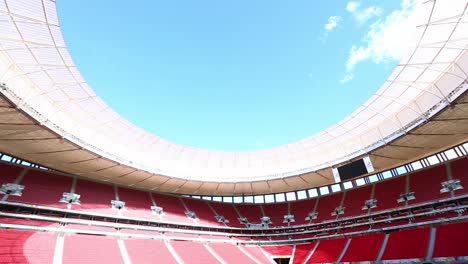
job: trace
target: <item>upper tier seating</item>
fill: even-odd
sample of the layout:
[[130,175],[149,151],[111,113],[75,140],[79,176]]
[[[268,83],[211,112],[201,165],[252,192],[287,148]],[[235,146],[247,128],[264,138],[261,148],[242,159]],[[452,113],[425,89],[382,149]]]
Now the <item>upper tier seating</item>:
[[265,215],[266,216],[270,217],[272,224],[271,222],[270,226],[288,226],[288,224],[287,223],[283,223],[284,219],[284,215],[288,215],[288,203],[278,203],[276,204],[266,204],[262,205]]
[[54,174],[47,171],[29,169],[19,184],[24,185],[23,195],[21,197],[15,196],[9,196],[7,201],[28,203],[38,205],[50,206],[60,208],[66,208],[67,204],[59,202],[64,192],[70,192],[72,185],[72,178]]
[[354,216],[356,215],[367,214],[368,210],[362,210],[362,208],[365,204],[365,201],[370,200],[372,191],[373,185],[368,186],[360,187],[352,189],[346,191],[345,200],[343,206],[345,208],[343,217]]
[[[15,166],[10,165],[12,164],[0,162],[0,186],[3,184],[10,183],[14,183],[15,181],[20,175],[23,171],[27,170],[27,168]],[[2,199],[4,195],[0,193],[0,199]]]
[[[447,167],[445,163],[436,166],[396,177],[340,192],[303,200],[273,204],[234,204],[204,201],[141,191],[78,179],[73,193],[81,195],[81,205],[71,204],[71,209],[105,214],[118,215],[125,217],[135,217],[181,223],[217,226],[226,226],[217,221],[215,216],[222,216],[230,222],[225,225],[232,227],[246,227],[237,219],[244,216],[251,223],[261,223],[262,216],[269,216],[272,222],[270,226],[275,227],[288,226],[282,221],[289,210],[296,220],[291,226],[313,223],[367,214],[389,209],[399,208],[443,198],[450,198],[450,192],[440,193],[441,182],[448,180]],[[11,183],[19,180],[25,188],[21,197],[9,195],[7,201],[61,208],[66,208],[67,204],[59,202],[63,193],[72,191],[72,178],[52,172],[10,164],[0,162],[0,179],[4,183]],[[450,161],[452,178],[461,180],[465,188],[454,192],[456,196],[466,193],[468,189],[467,158]],[[408,192],[414,192],[415,199],[405,202],[396,202],[400,195]],[[369,210],[362,210],[365,201],[375,197],[378,206]],[[125,208],[121,210],[111,209],[111,200],[120,200],[126,203]],[[162,216],[155,215],[151,210],[152,205],[162,207],[164,212]],[[344,213],[333,217],[332,212],[341,205],[344,209]],[[312,212],[318,213],[317,218],[310,221],[305,218]],[[195,213],[197,219],[191,219],[185,214],[191,212]]]
[[141,191],[133,190],[125,188],[118,188],[119,201],[125,201],[125,210],[122,210],[122,215],[125,216],[145,218],[150,218],[157,219],[151,210],[152,202],[149,193]]
[[232,204],[227,204],[215,202],[209,204],[211,205],[211,206],[216,213],[217,215],[222,216],[227,220],[229,221],[228,226],[235,227],[241,227],[245,228],[245,225],[241,224],[238,219],[239,217]]
[[224,224],[216,222],[215,214],[208,205],[206,201],[200,200],[188,199],[184,198],[183,201],[189,211],[191,211],[195,212],[198,218],[198,222],[205,225],[215,225],[224,226]]
[[262,210],[260,206],[255,204],[236,204],[235,207],[238,211],[241,216],[242,217],[247,218],[248,222],[257,224],[261,223],[261,219],[263,216]]
[[455,192],[458,194],[464,194],[468,193],[468,158],[464,158],[451,162],[451,164],[452,178],[460,180],[462,185],[464,186],[464,189],[458,190]]
[[415,192],[416,199],[408,201],[410,204],[414,203],[418,203],[431,200],[438,199],[446,198],[450,197],[450,193],[440,193],[441,183],[448,180],[445,165],[440,165],[427,170],[412,173],[409,178],[410,184],[410,191]]
[[155,202],[158,207],[162,207],[164,212],[160,219],[166,221],[170,221],[182,223],[189,223],[193,224],[195,222],[188,218],[185,213],[186,211],[179,197],[172,196],[153,193],[153,195]]
[[80,197],[81,205],[72,205],[72,209],[79,210],[94,212],[98,213],[113,214],[117,214],[117,210],[111,209],[111,201],[116,199],[114,187],[110,185],[100,184],[88,181],[82,180],[78,180],[76,186],[75,194],[76,193],[82,196]]
[[[397,200],[402,193],[406,193],[406,176],[399,177],[388,179],[379,183],[375,185],[375,193],[374,197],[377,201],[377,207],[371,209],[372,212],[393,208],[406,205],[403,203],[398,203]],[[419,194],[415,194],[416,196]]]

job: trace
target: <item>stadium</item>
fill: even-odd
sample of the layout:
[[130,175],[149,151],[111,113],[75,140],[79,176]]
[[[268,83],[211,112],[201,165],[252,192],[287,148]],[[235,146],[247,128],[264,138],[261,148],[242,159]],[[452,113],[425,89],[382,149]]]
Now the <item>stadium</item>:
[[157,136],[135,125],[120,115],[101,99],[81,75],[65,43],[58,17],[55,0],[0,0],[0,263],[330,263],[468,263],[468,97],[468,0],[431,0],[417,2],[411,35],[398,64],[364,104],[334,125],[305,139],[282,146],[253,151],[238,152],[203,149],[175,143]]

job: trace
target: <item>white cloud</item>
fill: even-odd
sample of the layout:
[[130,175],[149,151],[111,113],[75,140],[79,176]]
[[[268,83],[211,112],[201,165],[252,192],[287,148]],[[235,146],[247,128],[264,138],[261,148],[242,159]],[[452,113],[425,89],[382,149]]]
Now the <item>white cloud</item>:
[[354,74],[352,73],[348,73],[340,80],[341,81],[339,82],[343,84],[349,82],[354,78]]
[[373,17],[378,17],[382,14],[383,10],[381,8],[372,6],[353,13],[355,18],[358,22],[358,23],[363,24]]
[[385,63],[399,60],[408,44],[408,40],[412,39],[412,33],[415,27],[414,15],[416,10],[415,8],[417,0],[403,0],[399,9],[395,10],[386,17],[377,21],[369,26],[369,30],[363,40],[363,45],[353,45],[350,50],[349,56],[346,63],[346,72],[344,77],[340,82],[345,80],[349,81],[353,79],[346,76],[353,76],[353,72],[357,64],[364,61],[369,60],[376,64]]
[[351,13],[355,12],[358,8],[360,5],[360,3],[356,1],[351,1],[347,3],[346,10]]
[[341,21],[341,17],[339,16],[330,16],[328,19],[327,23],[324,27],[326,31],[330,31],[337,27],[340,21]]
[[360,8],[362,3],[354,1],[349,1],[351,2],[348,2],[346,7],[346,11],[348,11],[359,24],[363,24],[372,18],[381,16],[381,15],[383,11],[382,9],[378,7],[372,6],[365,8]]

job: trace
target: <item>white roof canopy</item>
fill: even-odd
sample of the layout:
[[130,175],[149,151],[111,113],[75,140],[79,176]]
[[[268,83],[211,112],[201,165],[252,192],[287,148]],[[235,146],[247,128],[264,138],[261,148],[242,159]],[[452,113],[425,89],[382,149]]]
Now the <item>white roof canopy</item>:
[[415,26],[405,54],[390,76],[368,101],[344,119],[328,129],[301,141],[276,148],[252,152],[229,152],[200,149],[173,143],[151,134],[136,126],[113,111],[88,85],[73,62],[64,42],[57,16],[55,0],[0,0],[0,80],[8,89],[2,92],[28,114],[68,140],[101,156],[128,166],[154,173],[186,179],[223,182],[236,181],[252,181],[279,178],[329,167],[371,151],[402,135],[440,110],[466,90],[466,86],[459,87],[468,77],[468,16],[466,12],[468,0],[444,0],[426,1],[418,6],[413,16]]

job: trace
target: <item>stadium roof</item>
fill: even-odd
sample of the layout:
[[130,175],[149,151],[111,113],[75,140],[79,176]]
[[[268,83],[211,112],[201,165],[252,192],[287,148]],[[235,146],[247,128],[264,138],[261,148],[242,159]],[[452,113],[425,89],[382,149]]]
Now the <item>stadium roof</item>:
[[[1,131],[0,150],[49,167],[91,178],[149,189],[185,193],[203,192],[236,193],[266,193],[307,187],[333,183],[330,167],[369,154],[377,169],[384,169],[438,149],[466,141],[466,122],[460,122],[460,117],[466,110],[446,108],[467,90],[468,66],[468,16],[466,12],[468,0],[437,0],[420,3],[411,18],[415,26],[405,54],[386,81],[369,100],[344,119],[333,126],[304,140],[276,148],[251,152],[226,152],[195,148],[170,142],[147,132],[121,117],[100,98],[86,82],[73,62],[63,39],[54,0],[0,0],[0,76],[3,87]],[[458,119],[445,118],[446,123],[433,127],[434,135],[443,136],[445,129],[461,130],[449,134],[454,137],[441,139],[440,144],[433,142],[434,147],[426,148],[434,138],[412,138],[407,135],[428,125],[443,108],[447,114]],[[401,151],[398,158],[380,161],[396,150],[388,148],[396,139],[405,141],[409,148],[424,148],[418,153]],[[249,187],[235,187],[245,182]],[[252,186],[257,183],[262,186],[256,189]],[[222,184],[227,186],[223,192]]]

